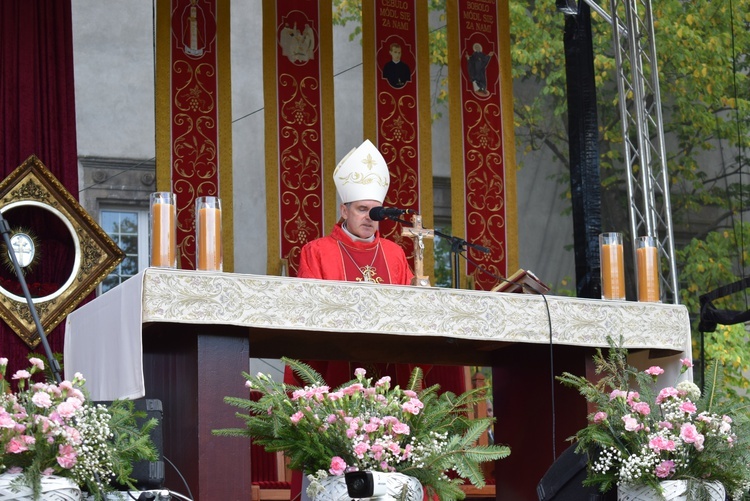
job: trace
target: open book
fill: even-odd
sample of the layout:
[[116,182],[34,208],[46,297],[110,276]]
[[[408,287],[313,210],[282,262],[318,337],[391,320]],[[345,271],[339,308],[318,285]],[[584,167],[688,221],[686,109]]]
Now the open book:
[[545,294],[550,291],[550,287],[544,283],[529,270],[519,269],[504,281],[501,282],[491,289],[494,292],[524,293],[535,294]]

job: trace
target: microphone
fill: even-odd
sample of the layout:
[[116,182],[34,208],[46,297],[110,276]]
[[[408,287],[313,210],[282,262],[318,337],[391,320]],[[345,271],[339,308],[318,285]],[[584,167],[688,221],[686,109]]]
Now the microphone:
[[418,214],[418,212],[411,209],[388,208],[380,206],[372,208],[369,213],[369,217],[374,221],[379,221],[383,220],[387,218],[397,218],[404,214]]

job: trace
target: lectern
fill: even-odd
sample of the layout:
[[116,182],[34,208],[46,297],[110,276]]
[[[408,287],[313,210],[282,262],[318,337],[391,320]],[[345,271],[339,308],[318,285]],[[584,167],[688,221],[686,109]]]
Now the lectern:
[[[690,354],[690,324],[686,308],[678,305],[593,300],[562,297],[297,279],[292,278],[149,268],[68,316],[65,346],[65,376],[81,371],[94,400],[147,397],[161,399],[164,406],[164,454],[187,480],[193,498],[205,501],[250,499],[250,444],[241,438],[212,436],[212,429],[240,426],[233,408],[223,403],[224,396],[246,396],[241,372],[248,370],[248,358],[292,358],[493,366],[496,442],[511,445],[511,456],[497,463],[497,499],[536,501],[536,486],[553,460],[566,449],[565,439],[585,424],[587,410],[583,398],[555,383],[553,377],[563,371],[583,373],[593,348],[607,345],[607,337],[620,338],[636,357],[656,356],[665,358],[644,363],[660,365],[677,378],[681,359]],[[185,494],[182,480],[167,466],[166,488]]]

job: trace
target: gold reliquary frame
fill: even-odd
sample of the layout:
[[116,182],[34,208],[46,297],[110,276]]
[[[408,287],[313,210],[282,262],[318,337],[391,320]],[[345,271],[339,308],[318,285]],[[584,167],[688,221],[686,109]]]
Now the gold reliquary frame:
[[[123,260],[124,254],[120,249],[37,157],[32,155],[0,184],[0,212],[10,227],[11,244],[20,263],[28,265],[23,268],[25,280],[43,328],[47,332],[57,326]],[[34,320],[12,264],[4,239],[0,238],[0,316],[30,348],[36,347],[40,340]]]

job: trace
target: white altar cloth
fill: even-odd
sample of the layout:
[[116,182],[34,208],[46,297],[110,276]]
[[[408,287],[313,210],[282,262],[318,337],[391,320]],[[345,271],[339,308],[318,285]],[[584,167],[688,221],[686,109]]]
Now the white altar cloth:
[[[251,356],[254,330],[340,332],[413,337],[450,338],[484,346],[523,343],[605,347],[607,335],[616,340],[622,336],[627,349],[657,349],[690,358],[690,323],[687,310],[683,305],[596,300],[565,297],[417,287],[380,285],[256,275],[149,268],[68,315],[64,353],[66,379],[78,371],[88,379],[87,387],[95,401],[145,396],[142,353],[142,325],[153,323],[231,325],[249,328]],[[545,300],[549,307],[549,320]]]

